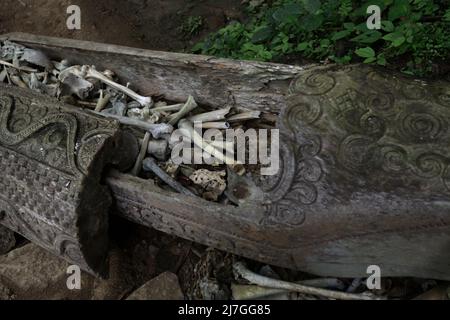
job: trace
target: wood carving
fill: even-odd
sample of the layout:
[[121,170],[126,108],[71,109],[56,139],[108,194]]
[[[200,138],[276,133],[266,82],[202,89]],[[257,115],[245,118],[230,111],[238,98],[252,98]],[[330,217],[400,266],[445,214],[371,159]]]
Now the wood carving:
[[0,223],[21,234],[32,241],[95,274],[104,274],[107,249],[108,208],[112,202],[108,189],[99,183],[105,164],[115,161],[113,143],[119,139],[118,123],[113,122],[91,116],[47,98],[20,89],[1,86],[0,91],[0,168],[2,175],[0,182],[0,209],[2,213]]
[[[301,270],[324,276],[345,277],[366,277],[368,265],[380,265],[383,276],[409,276],[450,280],[450,83],[442,81],[421,81],[365,65],[297,67],[253,62],[234,61],[201,56],[157,52],[70,40],[13,34],[10,39],[44,51],[50,57],[62,55],[77,64],[96,64],[100,69],[113,68],[123,80],[136,83],[140,92],[146,95],[161,95],[170,100],[185,101],[191,93],[199,103],[215,108],[239,106],[257,110],[279,112],[278,126],[281,138],[281,161],[279,174],[269,177],[253,177],[263,200],[250,201],[239,207],[221,205],[196,198],[168,192],[157,187],[153,182],[117,172],[111,172],[106,179],[114,199],[114,211],[127,219],[178,236],[267,263]],[[91,177],[93,165],[104,152],[97,152],[115,135],[116,125],[50,102],[37,101],[40,108],[31,107],[34,97],[2,89],[0,159],[5,178],[0,179],[0,203],[4,225],[21,228],[20,232],[54,252],[91,263],[83,238],[96,223],[73,223],[91,216],[78,200],[107,199],[96,179]],[[91,217],[104,217],[106,212],[94,206],[100,213]],[[42,126],[42,121],[32,119],[44,119],[53,125]]]
[[281,163],[278,175],[253,178],[265,196],[264,201],[237,208],[218,205],[163,191],[151,183],[116,173],[109,178],[119,213],[131,220],[182,237],[268,263],[298,269],[325,276],[360,277],[366,276],[367,266],[374,264],[379,265],[386,276],[411,276],[449,279],[450,255],[447,249],[450,242],[450,195],[449,191],[450,139],[449,84],[444,82],[421,82],[395,74],[387,74],[371,67],[356,65],[345,68],[329,67],[316,67],[302,73],[291,83],[279,121],[281,133]]

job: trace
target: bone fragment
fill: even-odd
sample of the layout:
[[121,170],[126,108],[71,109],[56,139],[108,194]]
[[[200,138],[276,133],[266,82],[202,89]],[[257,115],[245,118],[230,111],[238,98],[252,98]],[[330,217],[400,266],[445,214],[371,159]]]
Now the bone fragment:
[[181,109],[181,110],[174,114],[168,117],[168,123],[174,126],[176,124],[189,113],[195,109],[198,105],[197,104],[192,96],[189,96],[187,101]]
[[213,122],[221,120],[224,120],[226,115],[229,113],[231,108],[225,108],[223,109],[217,110],[192,116],[187,119],[191,121],[192,122]]
[[171,134],[173,131],[173,126],[164,123],[158,124],[153,124],[143,121],[126,117],[101,112],[91,111],[96,114],[104,117],[111,118],[118,120],[121,124],[128,125],[140,128],[151,133],[154,138],[158,139],[167,134]]
[[158,166],[156,162],[153,158],[149,157],[150,158],[146,158],[143,162],[143,169],[146,171],[150,171],[152,172],[173,189],[182,194],[190,196],[196,196],[194,193],[186,188],[177,181],[171,177],[163,170]]

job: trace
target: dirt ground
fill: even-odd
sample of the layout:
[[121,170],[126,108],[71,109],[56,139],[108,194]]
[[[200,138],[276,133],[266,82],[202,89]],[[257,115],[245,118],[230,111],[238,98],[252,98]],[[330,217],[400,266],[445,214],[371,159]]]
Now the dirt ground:
[[[208,33],[216,30],[231,20],[236,20],[242,18],[240,0],[96,0],[1,0],[3,10],[0,10],[0,34],[11,32],[25,32],[43,35],[54,36],[109,43],[149,49],[176,51],[181,51],[191,46]],[[77,4],[81,9],[81,30],[68,30],[66,23],[68,16],[66,12],[67,7],[72,4]],[[201,17],[201,23],[192,35],[186,31],[189,19]]]

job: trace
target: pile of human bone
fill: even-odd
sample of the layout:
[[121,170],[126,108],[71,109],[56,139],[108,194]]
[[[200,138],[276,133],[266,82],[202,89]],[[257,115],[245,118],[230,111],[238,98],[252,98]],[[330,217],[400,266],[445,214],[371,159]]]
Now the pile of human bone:
[[[223,141],[211,139],[206,142],[203,137],[204,130],[212,129],[220,131],[224,138],[226,129],[273,129],[276,115],[237,107],[227,107],[212,110],[205,106],[200,106],[190,94],[186,102],[180,103],[159,100],[155,98],[142,96],[133,90],[130,83],[121,84],[114,72],[110,70],[101,71],[90,65],[72,65],[65,59],[55,61],[47,57],[43,52],[8,41],[0,42],[0,82],[32,90],[55,98],[78,107],[85,108],[102,116],[116,119],[136,135],[141,143],[141,149],[132,173],[142,177],[155,179],[162,187],[172,189],[184,194],[200,196],[208,200],[224,203],[236,203],[236,197],[227,192],[232,180],[243,177],[253,170],[251,166],[245,166],[239,162],[230,160],[230,154],[235,154],[237,144],[233,141]],[[174,147],[182,138],[173,135],[174,130],[189,138],[194,151],[189,162],[174,162],[172,156]],[[210,156],[208,164],[195,162],[195,150]],[[197,130],[197,123],[201,123],[201,132]]]

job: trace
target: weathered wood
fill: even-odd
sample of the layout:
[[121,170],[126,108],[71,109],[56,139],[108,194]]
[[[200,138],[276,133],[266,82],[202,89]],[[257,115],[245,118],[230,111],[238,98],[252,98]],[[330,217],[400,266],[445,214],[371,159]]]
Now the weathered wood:
[[19,88],[0,85],[0,172],[0,223],[17,232],[37,244],[94,274],[105,275],[105,261],[108,243],[107,231],[108,225],[108,209],[111,203],[111,198],[107,188],[100,184],[104,167],[108,164],[121,164],[117,156],[123,149],[120,130],[117,122],[86,114],[77,108],[64,105],[53,99]]
[[383,276],[410,276],[450,280],[450,253],[448,249],[450,241],[450,85],[445,82],[420,82],[397,75],[390,75],[369,67],[356,65],[344,68],[328,67],[316,68],[302,74],[292,83],[287,102],[279,121],[281,133],[281,169],[276,177],[254,177],[264,194],[264,201],[257,201],[238,208],[209,203],[203,200],[162,191],[150,182],[115,173],[108,178],[120,213],[133,221],[198,242],[268,263],[306,271],[324,276],[353,277],[366,277],[369,265],[380,265]]
[[301,71],[306,68],[293,66],[254,62],[244,62],[197,55],[164,52],[147,50],[75,40],[55,38],[18,33],[12,33],[0,37],[0,41],[7,39],[21,43],[26,46],[44,51],[50,57],[56,59],[66,59],[73,64],[80,64],[95,65],[98,70],[111,69],[118,75],[123,83],[129,82],[144,96],[162,96],[169,101],[185,102],[190,94],[202,105],[214,107],[235,106],[259,110],[280,110],[285,103],[284,94],[291,80]]
[[163,191],[148,181],[115,172],[108,178],[119,214],[139,223],[195,241],[265,262],[327,276],[365,277],[368,265],[380,265],[383,276],[413,276],[450,280],[450,139],[450,87],[448,82],[422,82],[369,67],[357,65],[340,68],[334,66],[305,68],[250,62],[235,61],[172,53],[165,53],[82,42],[15,34],[8,37],[31,47],[44,50],[53,57],[68,58],[74,63],[94,65],[115,70],[124,81],[130,81],[145,95],[163,95],[166,99],[183,102],[191,93],[200,103],[213,107],[233,106],[280,112],[279,125],[281,136],[281,167],[278,175],[264,179],[253,177],[265,200],[250,202],[238,208],[211,203],[200,199]]

